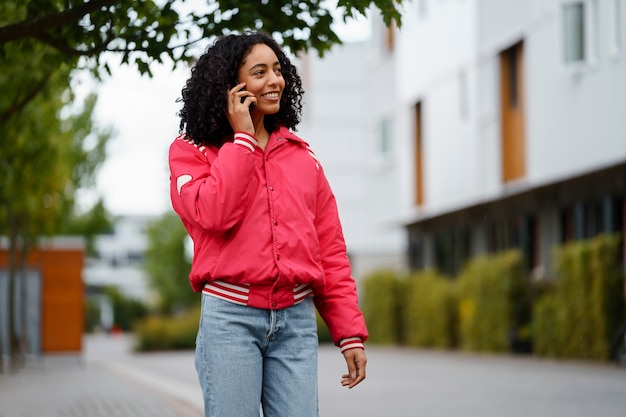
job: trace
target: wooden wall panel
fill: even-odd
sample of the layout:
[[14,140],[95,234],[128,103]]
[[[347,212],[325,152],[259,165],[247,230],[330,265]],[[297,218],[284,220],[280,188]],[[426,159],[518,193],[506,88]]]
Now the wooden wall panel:
[[[77,352],[82,350],[82,336],[84,325],[84,286],[82,276],[84,261],[84,250],[80,248],[50,248],[32,250],[27,259],[28,268],[36,269],[41,272],[42,297],[41,302],[41,340],[43,353],[62,352]],[[6,248],[0,248],[0,267],[8,268],[8,256]]]
[[500,54],[501,105],[502,181],[507,182],[525,177],[525,150],[524,79],[524,52],[523,43],[519,43]]

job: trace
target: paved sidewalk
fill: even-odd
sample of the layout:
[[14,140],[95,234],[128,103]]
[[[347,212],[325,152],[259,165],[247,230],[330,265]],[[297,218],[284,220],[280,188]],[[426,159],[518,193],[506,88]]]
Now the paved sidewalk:
[[343,366],[341,359],[324,347],[320,349],[320,417],[331,417],[355,415],[362,417],[392,416],[397,417],[626,417],[626,368],[610,364],[550,360],[508,355],[485,355],[457,352],[432,351],[419,349],[373,346],[366,347],[368,360],[366,380],[353,390],[345,391],[338,384],[338,370]]
[[[626,368],[605,364],[553,361],[521,357],[479,355],[387,347],[367,346],[367,379],[352,391],[340,386],[340,375],[345,372],[345,363],[336,346],[321,346],[319,354],[320,417],[355,415],[362,417],[394,416],[401,417],[626,417]],[[193,351],[132,354],[129,350],[129,339],[100,336],[85,338],[84,354],[80,357],[48,357],[32,363],[15,375],[0,375],[0,417],[202,417],[202,400],[193,363]]]
[[26,367],[13,375],[0,375],[0,417],[202,417],[201,409],[180,396],[181,388],[174,379],[139,371],[131,366],[124,366],[124,358],[133,359],[126,350],[128,342],[103,336],[86,340],[83,355],[54,355],[30,361]]

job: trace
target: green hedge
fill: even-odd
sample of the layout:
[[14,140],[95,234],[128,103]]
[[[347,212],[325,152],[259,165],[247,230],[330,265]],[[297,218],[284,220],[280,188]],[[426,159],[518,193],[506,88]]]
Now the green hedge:
[[470,261],[463,270],[458,279],[459,313],[459,329],[460,345],[462,349],[480,352],[505,352],[510,350],[514,341],[528,334],[522,330],[528,326],[530,311],[528,292],[522,264],[522,258],[520,252],[513,250],[498,254],[481,256]]
[[[480,352],[507,352],[521,346],[530,346],[531,310],[533,351],[540,356],[608,360],[612,334],[619,324],[626,320],[626,314],[623,297],[623,276],[618,254],[620,243],[617,236],[602,236],[592,240],[569,244],[555,251],[557,270],[556,281],[546,286],[533,288],[540,292],[532,306],[528,279],[525,275],[519,250],[475,258],[468,263],[456,280],[451,280],[433,270],[426,270],[407,277],[391,270],[377,271],[364,278],[362,286],[361,306],[368,326],[371,344],[404,344],[417,347],[454,348]],[[185,315],[173,318],[151,317],[142,321],[135,326],[138,350],[194,349],[200,311],[198,307]],[[331,342],[327,328],[318,315],[318,334],[320,343]]]
[[620,239],[615,235],[602,235],[590,240],[571,243],[556,249],[554,254],[556,262],[556,281],[553,291],[543,296],[537,303],[534,310],[535,324],[535,354],[542,356],[606,360],[610,358],[610,343],[612,335],[620,322],[624,320],[623,279],[619,258]]
[[324,344],[333,343],[332,338],[330,334],[330,331],[317,311],[316,312],[317,329],[318,337],[318,344]]
[[455,347],[457,342],[457,305],[455,295],[455,287],[452,281],[443,275],[433,270],[426,270],[410,276],[406,285],[406,296],[403,314],[405,342],[409,346],[447,349]]
[[565,311],[559,307],[559,300],[552,294],[546,294],[539,299],[534,306],[534,310],[533,314],[534,320],[533,353],[539,356],[556,357],[560,356],[560,352],[564,343],[562,339],[563,332],[559,330],[559,323],[563,323],[565,319],[562,315]]
[[402,283],[395,272],[387,270],[385,271],[377,271],[365,278],[363,284],[362,309],[368,328],[370,342],[380,344],[397,344],[402,341],[401,330],[402,326],[400,308],[403,304],[401,298],[403,294],[402,287]]
[[[200,317],[200,306],[198,305],[182,315],[176,316],[151,316],[136,323],[134,327],[134,333],[136,341],[135,345],[135,349],[139,351],[170,350],[174,350],[195,349],[195,343]],[[317,314],[318,335],[319,343],[333,343],[329,330],[319,315]]]
[[200,314],[200,304],[187,312],[177,316],[151,316],[135,324],[134,331],[136,340],[135,349],[139,351],[170,350],[175,350],[194,349],[199,322]]

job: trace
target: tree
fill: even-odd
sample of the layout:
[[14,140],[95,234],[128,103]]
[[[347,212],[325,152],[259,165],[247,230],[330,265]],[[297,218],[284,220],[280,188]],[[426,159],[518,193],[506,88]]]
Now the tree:
[[191,265],[189,258],[185,253],[185,241],[187,233],[180,220],[175,214],[170,212],[163,215],[150,224],[147,231],[148,239],[148,247],[146,252],[144,268],[148,274],[151,289],[157,293],[160,311],[168,314],[188,307],[198,302],[198,295],[191,290],[188,278]]
[[[72,1],[24,0],[5,3],[0,10],[7,18],[0,22],[0,44],[26,39],[35,39],[54,48],[68,57],[82,56],[97,57],[106,50],[121,53],[126,63],[133,55],[145,65],[164,54],[176,61],[190,57],[188,47],[199,40],[246,29],[261,30],[281,37],[284,44],[295,52],[313,48],[322,52],[340,41],[332,27],[333,18],[328,4],[322,0],[219,0],[206,2],[186,0],[164,0],[158,3],[154,1],[106,0]],[[380,10],[385,23],[389,25],[393,22],[400,24],[401,16],[398,8],[403,0],[337,0],[337,8],[342,10],[344,20],[365,14],[368,8],[375,6]],[[184,14],[184,7],[193,10]],[[147,65],[140,69],[148,71]]]
[[[128,0],[16,0],[1,2],[0,7],[0,63],[13,62],[16,70],[23,69],[19,73],[9,74],[0,82],[3,93],[6,80],[17,80],[8,97],[0,101],[0,125],[24,106],[35,95],[47,81],[50,67],[63,63],[72,68],[89,68],[97,74],[111,71],[108,61],[103,59],[104,53],[111,52],[121,57],[121,64],[135,64],[141,73],[151,75],[150,64],[155,61],[161,63],[167,59],[175,64],[194,60],[192,46],[202,40],[225,34],[251,29],[262,30],[281,39],[283,44],[294,52],[305,51],[312,47],[322,54],[340,41],[332,27],[333,19],[330,9],[323,0],[217,0],[213,1],[187,0],[136,1]],[[364,14],[372,5],[379,9],[386,24],[400,24],[399,6],[403,0],[337,0],[337,6],[345,20]],[[47,62],[43,69],[30,60]],[[16,48],[22,53],[17,56],[13,53]],[[46,47],[44,55],[42,46]]]
[[72,99],[67,87],[71,71],[67,66],[62,65],[55,69],[47,68],[47,81],[35,96],[10,118],[3,123],[3,143],[0,149],[0,235],[7,235],[9,258],[9,335],[13,371],[19,367],[25,350],[25,339],[17,337],[18,333],[25,336],[24,323],[18,324],[23,329],[16,329],[13,317],[17,300],[13,296],[17,281],[23,274],[27,255],[39,236],[57,233],[66,229],[74,212],[76,193],[78,189],[92,184],[95,171],[104,158],[104,146],[110,135],[110,131],[101,131],[92,123],[91,114],[96,102],[95,95],[87,98],[82,109],[64,116]]

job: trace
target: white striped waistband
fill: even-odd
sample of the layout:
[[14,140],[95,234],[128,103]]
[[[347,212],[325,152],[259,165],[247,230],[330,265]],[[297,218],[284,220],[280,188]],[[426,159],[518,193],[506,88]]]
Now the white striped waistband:
[[[229,283],[219,280],[215,280],[206,283],[203,289],[202,293],[212,296],[231,302],[242,305],[247,305],[248,303],[251,286],[250,284],[235,284]],[[294,301],[294,305],[299,303],[308,297],[313,296],[313,291],[309,284],[302,284],[293,288]]]

